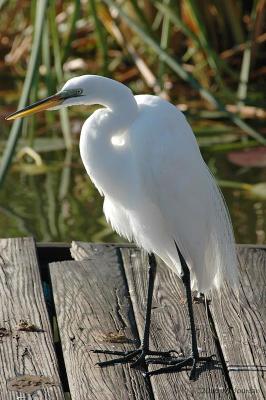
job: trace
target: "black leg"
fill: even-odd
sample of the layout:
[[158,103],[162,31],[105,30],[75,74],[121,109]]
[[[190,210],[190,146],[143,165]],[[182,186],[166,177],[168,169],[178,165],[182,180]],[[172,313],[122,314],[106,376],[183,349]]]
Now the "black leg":
[[149,340],[150,328],[151,318],[152,300],[154,285],[155,278],[156,274],[156,269],[157,267],[155,258],[154,254],[150,254],[152,255],[149,255],[148,276],[148,291],[147,295],[146,312],[144,329],[144,333],[142,343],[142,347],[145,351],[149,348]]
[[177,249],[181,264],[182,271],[181,278],[184,285],[185,286],[187,301],[189,316],[191,332],[192,351],[192,355],[194,359],[199,357],[197,344],[196,331],[194,319],[192,300],[191,288],[190,275],[190,271],[178,247],[176,243],[175,244]]
[[190,374],[190,379],[194,380],[196,376],[196,370],[197,362],[204,361],[210,361],[212,358],[212,356],[206,357],[200,357],[198,350],[196,332],[193,310],[191,288],[190,275],[190,271],[188,267],[184,258],[175,241],[175,245],[180,259],[181,267],[181,278],[185,288],[186,292],[187,301],[189,316],[191,335],[191,340],[192,348],[191,355],[187,357],[183,358],[175,358],[160,360],[147,359],[148,363],[159,363],[166,364],[169,366],[152,371],[144,373],[145,376],[157,375],[162,373],[169,372],[179,371],[183,367],[188,366],[192,366]]
[[148,276],[148,289],[146,307],[145,321],[144,328],[144,332],[140,348],[132,351],[124,351],[94,350],[92,352],[99,354],[117,355],[121,357],[106,361],[97,363],[101,367],[123,363],[131,362],[131,367],[141,366],[145,366],[145,355],[154,355],[166,357],[170,357],[173,351],[153,351],[149,350],[149,344],[150,326],[151,320],[152,298],[153,294],[154,282],[156,274],[156,262],[154,254],[149,255]]

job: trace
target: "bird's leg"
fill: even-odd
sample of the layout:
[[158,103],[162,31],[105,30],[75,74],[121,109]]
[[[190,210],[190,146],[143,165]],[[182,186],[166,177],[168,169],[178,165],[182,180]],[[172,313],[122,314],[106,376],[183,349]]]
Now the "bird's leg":
[[148,277],[148,289],[146,307],[146,312],[145,316],[144,329],[143,337],[139,349],[134,350],[130,351],[120,351],[98,350],[93,350],[94,353],[100,354],[104,354],[117,355],[121,357],[106,361],[96,363],[101,367],[123,363],[131,362],[131,367],[142,366],[145,364],[145,355],[155,355],[159,356],[170,357],[173,351],[153,351],[149,350],[149,345],[150,325],[151,319],[152,299],[153,293],[154,283],[156,272],[156,262],[155,257],[152,253],[150,256],[149,254]]
[[151,322],[152,298],[153,296],[154,283],[156,274],[156,270],[157,266],[154,254],[149,255],[148,276],[148,289],[146,307],[146,312],[144,326],[144,331],[142,340],[140,348],[140,354],[136,361],[131,364],[131,368],[145,364],[145,356],[150,355],[154,355],[166,357],[171,357],[171,353],[176,351],[151,351],[149,348],[150,326]]
[[193,310],[191,288],[190,271],[175,241],[175,245],[180,259],[181,265],[181,278],[185,288],[186,292],[187,301],[189,316],[191,334],[191,338],[192,348],[191,355],[187,357],[175,357],[160,359],[148,359],[146,363],[161,364],[165,364],[168,366],[155,370],[144,373],[145,376],[157,375],[162,373],[180,371],[184,367],[188,366],[192,366],[190,374],[190,379],[194,380],[196,376],[196,367],[198,362],[207,362],[211,360],[213,356],[205,357],[200,357],[198,350],[196,332]]

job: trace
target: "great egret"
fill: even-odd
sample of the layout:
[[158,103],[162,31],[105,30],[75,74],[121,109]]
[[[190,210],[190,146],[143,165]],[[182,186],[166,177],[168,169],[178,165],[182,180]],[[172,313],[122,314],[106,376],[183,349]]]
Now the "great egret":
[[[104,199],[104,212],[107,220],[118,233],[129,240],[133,240],[149,253],[147,310],[143,340],[139,349],[128,352],[96,350],[94,352],[118,355],[118,358],[99,363],[102,366],[128,361],[134,361],[131,365],[145,364],[145,355],[158,355],[163,364],[170,365],[145,374],[150,375],[168,371],[179,371],[183,366],[192,365],[190,378],[195,379],[196,362],[209,359],[209,357],[199,357],[192,306],[191,289],[206,293],[215,286],[218,290],[226,279],[232,286],[237,284],[237,268],[234,238],[229,215],[222,196],[211,174],[203,160],[193,133],[183,114],[175,107],[168,102],[156,96],[146,95],[134,96],[129,88],[118,82],[101,76],[85,75],[70,79],[58,93],[14,113],[8,116],[8,120],[26,116],[45,109],[52,109],[81,104],[99,104],[105,107],[94,112],[85,122],[82,128],[80,140],[80,149],[81,157],[87,172]],[[184,358],[173,357],[170,352],[153,352],[149,350],[149,334],[153,285],[156,264],[153,254],[157,255],[176,273],[181,277],[186,289],[191,331],[192,351],[190,355]]]

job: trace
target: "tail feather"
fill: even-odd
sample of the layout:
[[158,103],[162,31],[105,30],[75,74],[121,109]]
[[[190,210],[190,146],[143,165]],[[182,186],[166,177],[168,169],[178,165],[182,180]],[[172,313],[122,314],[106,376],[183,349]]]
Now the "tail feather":
[[239,280],[238,275],[237,261],[236,248],[232,224],[229,212],[221,190],[217,185],[214,178],[210,172],[208,171],[210,175],[211,193],[211,201],[214,206],[210,215],[211,220],[211,224],[214,228],[211,233],[211,246],[209,250],[212,256],[211,258],[216,262],[216,273],[213,282],[213,286],[219,290],[226,280],[233,288],[237,288]]

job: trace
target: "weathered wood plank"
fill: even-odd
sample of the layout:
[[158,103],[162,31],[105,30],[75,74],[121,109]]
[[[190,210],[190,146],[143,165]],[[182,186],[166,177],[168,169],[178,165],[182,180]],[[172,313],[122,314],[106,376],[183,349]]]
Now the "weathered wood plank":
[[233,388],[237,399],[265,399],[266,395],[266,329],[265,325],[266,317],[266,252],[264,249],[257,249],[238,247],[238,255],[241,278],[239,296],[228,286],[222,292],[220,298],[218,294],[214,295],[210,307],[211,312],[224,356],[228,369]]
[[[187,307],[185,303],[182,285],[180,281],[169,269],[159,262],[154,292],[151,334],[151,347],[157,350],[175,349],[179,352],[187,354],[189,350],[190,338],[188,327]],[[229,388],[225,379],[221,365],[216,364],[214,369],[202,372],[196,382],[190,382],[188,376],[189,372],[183,371],[178,373],[161,375],[151,378],[152,386],[155,398],[159,400],[184,399],[226,399],[230,398]],[[147,257],[134,247],[128,248],[124,245],[121,249],[129,289],[139,333],[142,337],[143,332],[145,305],[145,301],[147,293],[146,282],[146,275]],[[199,345],[202,349],[202,355],[217,354],[214,341],[203,304],[195,304],[196,325],[198,329]],[[83,242],[75,242],[72,246],[72,256],[80,259],[90,257],[91,251],[91,245]],[[96,248],[100,248],[99,244]]]
[[[143,378],[139,372],[131,369],[126,364],[102,369],[94,365],[97,361],[104,360],[106,356],[90,353],[91,349],[98,348],[112,350],[116,349],[121,350],[133,349],[138,338],[132,308],[123,275],[120,268],[116,249],[111,246],[103,247],[91,246],[94,250],[87,255],[88,260],[82,261],[70,261],[50,264],[50,270],[58,322],[66,367],[72,400],[116,400],[133,399],[146,400],[150,399],[150,383],[145,383]],[[83,258],[77,255],[78,260]],[[119,341],[126,342],[132,343],[119,343]]]
[[41,283],[34,241],[30,238],[22,238],[18,239],[0,239],[0,336],[0,354],[1,358],[0,389],[0,399],[15,400],[24,393],[34,394],[34,399],[51,399],[62,400],[64,396],[58,373],[58,367],[53,345],[52,335]]
[[131,248],[135,249],[137,248],[135,244],[133,243],[118,243],[120,244],[114,243],[93,243],[93,247],[92,248],[92,243],[77,241],[72,241],[70,249],[70,252],[74,260],[82,260],[87,259],[95,252],[95,248],[100,250],[104,247],[105,248],[119,249],[124,248]]

